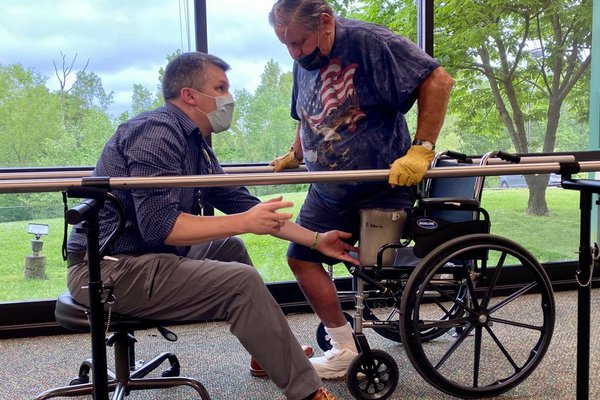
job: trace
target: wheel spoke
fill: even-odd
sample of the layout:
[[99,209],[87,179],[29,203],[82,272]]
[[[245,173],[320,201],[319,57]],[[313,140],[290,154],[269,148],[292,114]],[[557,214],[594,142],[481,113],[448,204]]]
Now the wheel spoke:
[[453,353],[456,351],[463,342],[470,334],[474,328],[472,325],[468,325],[459,336],[439,360],[434,367],[437,370],[439,370]]
[[516,321],[508,320],[502,318],[490,317],[489,319],[491,323],[492,322],[504,324],[522,328],[538,331],[543,331],[544,327],[542,326],[538,326],[530,324],[528,324]]
[[482,329],[480,325],[475,328],[475,339],[473,357],[474,355],[473,364],[473,387],[479,387],[479,379],[480,367],[481,355],[482,333]]
[[[466,297],[466,295],[460,298],[460,299],[455,296],[451,296],[444,291],[437,285],[431,283],[427,286],[426,291],[434,291],[440,294],[440,297],[455,304],[455,305],[464,309],[468,311],[473,311],[467,305],[464,301],[464,297]],[[438,303],[441,300],[437,299],[434,299],[434,302]]]
[[386,319],[386,321],[394,321],[394,322],[398,320],[399,310],[396,308],[392,308],[392,311],[391,311]]
[[486,329],[500,350],[517,373],[520,369],[520,368],[516,363],[505,347],[489,326],[486,326]]
[[484,309],[488,307],[493,294],[493,291],[497,284],[506,259],[507,253],[503,251],[493,272],[492,278],[488,284],[488,287],[484,296],[481,303]]
[[507,296],[501,301],[489,308],[489,314],[492,314],[513,301],[526,294],[533,288],[537,287],[537,282],[531,282],[531,283],[518,290],[509,296]]
[[480,310],[480,304],[479,304],[474,284],[472,279],[471,272],[469,268],[469,264],[470,264],[467,260],[463,258],[462,261],[462,267],[467,285],[468,290],[470,295],[470,298],[473,304],[473,310]]
[[438,306],[438,307],[443,313],[446,317],[450,316],[450,312],[442,302],[441,302],[436,298],[434,298],[433,301],[434,304]]

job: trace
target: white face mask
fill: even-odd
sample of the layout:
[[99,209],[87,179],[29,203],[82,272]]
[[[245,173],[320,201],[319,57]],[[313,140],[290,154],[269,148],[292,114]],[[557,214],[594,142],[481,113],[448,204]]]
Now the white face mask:
[[230,128],[232,120],[234,105],[235,103],[233,98],[230,94],[218,96],[211,96],[193,89],[191,89],[204,96],[209,97],[215,100],[216,108],[214,111],[207,113],[195,105],[196,109],[206,115],[213,129],[213,133],[219,133],[227,130]]

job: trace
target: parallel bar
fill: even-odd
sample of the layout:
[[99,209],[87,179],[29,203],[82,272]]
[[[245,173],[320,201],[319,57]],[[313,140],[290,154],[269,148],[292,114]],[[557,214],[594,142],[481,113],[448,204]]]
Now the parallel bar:
[[81,178],[86,177],[91,175],[92,171],[90,170],[78,170],[76,171],[64,171],[30,172],[20,172],[0,173],[0,181],[5,180],[35,179],[49,179],[72,178]]
[[[520,158],[519,164],[526,164],[537,163],[554,162],[562,163],[569,162],[575,162],[576,160],[575,156],[569,155],[560,155],[558,156],[529,156]],[[497,158],[492,157],[487,159],[487,165],[510,164],[507,161]],[[479,159],[473,159],[474,163],[477,164]]]
[[[0,180],[35,179],[74,178],[83,178],[91,175],[92,169],[79,169],[81,170],[57,171],[44,171],[14,172],[0,173]],[[554,162],[560,163],[577,161],[573,155],[563,155],[561,156],[533,156],[521,157],[519,164],[512,164],[499,158],[488,158],[487,165],[517,165],[537,163]],[[226,173],[236,174],[245,173],[269,173],[273,172],[273,167],[265,165],[244,165],[240,166],[226,166],[223,168]],[[286,173],[293,172],[304,172],[308,170],[304,164],[293,170],[289,170],[281,171]],[[479,164],[479,158],[473,158],[473,165]]]
[[[79,169],[81,170],[57,171],[22,172],[10,172],[4,173],[0,172],[0,181],[5,180],[32,179],[46,179],[69,178],[81,178],[91,176],[92,170],[90,169]],[[223,168],[226,173],[234,174],[247,173],[273,173],[273,167],[264,165],[255,165],[253,166],[231,166]],[[302,165],[294,170],[287,170],[282,172],[296,172],[307,171],[306,165]]]
[[[184,176],[146,177],[110,177],[110,189],[128,189],[178,187],[203,187],[247,185],[270,185],[323,182],[376,181],[386,181],[390,170],[359,170],[355,171],[333,171],[237,174]],[[472,176],[494,176],[508,174],[560,173],[560,162],[547,163],[495,165],[453,167],[442,167],[434,168],[428,171],[425,178],[463,177]],[[86,179],[67,178],[63,179],[43,179],[9,180],[0,181],[0,193],[51,192],[65,190],[69,188],[82,186]],[[578,163],[581,172],[600,171],[600,161],[587,161]]]

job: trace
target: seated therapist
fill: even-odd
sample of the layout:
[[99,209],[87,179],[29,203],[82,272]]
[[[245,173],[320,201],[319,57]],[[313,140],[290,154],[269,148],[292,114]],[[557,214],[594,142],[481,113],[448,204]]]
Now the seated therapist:
[[[290,222],[292,214],[279,210],[294,205],[279,198],[261,202],[244,187],[178,188],[115,190],[114,194],[122,201],[126,214],[126,227],[101,262],[102,282],[114,286],[115,301],[111,311],[129,316],[159,320],[190,321],[224,319],[232,332],[288,399],[332,399],[288,325],[286,318],[255,269],[241,240],[233,236],[244,233],[268,234],[316,249],[329,256],[356,263],[347,253],[357,249],[343,242],[350,234],[338,231],[317,233]],[[144,112],[120,125],[103,150],[94,171],[93,176],[124,177],[146,177],[215,174],[225,173],[205,139],[207,135],[227,130],[230,126],[234,104],[226,72],[230,66],[219,58],[205,53],[192,52],[182,54],[169,63],[165,70],[162,86],[165,105],[148,112]],[[88,270],[85,258],[86,237],[73,229],[68,241],[69,263],[67,282],[72,297],[80,303],[88,304]],[[104,242],[117,223],[117,211],[108,203],[100,212],[100,243]],[[201,216],[198,211],[206,203],[227,214],[220,216]]]

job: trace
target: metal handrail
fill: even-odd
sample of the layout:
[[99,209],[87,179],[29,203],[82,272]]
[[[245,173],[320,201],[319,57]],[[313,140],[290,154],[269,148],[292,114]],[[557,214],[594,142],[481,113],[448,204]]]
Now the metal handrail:
[[[39,171],[17,172],[0,172],[0,180],[35,179],[75,178],[81,178],[91,176],[92,172],[92,168],[82,168],[80,169],[72,169],[64,171]],[[525,164],[549,162],[572,162],[576,161],[575,156],[571,155],[546,155],[542,156],[528,156],[520,158],[519,164]],[[264,173],[273,172],[273,167],[265,165],[232,165],[222,167],[226,173]],[[508,161],[498,158],[490,157],[485,164],[490,165],[510,165]],[[306,165],[302,164],[294,170],[287,170],[282,172],[296,172],[307,171]],[[472,158],[473,164],[480,164],[480,158]]]
[[[69,178],[82,178],[91,176],[92,172],[92,169],[78,169],[80,170],[58,171],[45,171],[13,172],[0,172],[0,181],[5,180],[30,179],[46,179]],[[223,168],[226,173],[236,174],[243,173],[262,173],[273,172],[273,166],[225,166]],[[294,172],[303,171],[307,171],[306,165],[302,165],[292,171]],[[283,172],[290,172],[293,170],[287,170]]]
[[[176,187],[203,187],[247,185],[273,185],[322,182],[383,181],[388,180],[389,170],[357,170],[355,171],[316,171],[310,172],[258,173],[180,176],[145,177],[105,177],[111,189],[130,189]],[[495,176],[507,174],[561,173],[561,163],[556,162],[474,166],[446,167],[431,168],[424,177],[431,178],[479,176]],[[0,180],[0,193],[52,192],[91,184],[84,178],[21,179]],[[569,162],[570,169],[577,166],[580,172],[600,171],[600,161]]]

